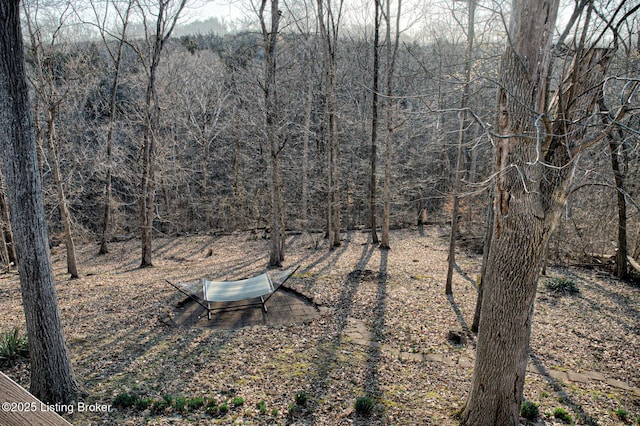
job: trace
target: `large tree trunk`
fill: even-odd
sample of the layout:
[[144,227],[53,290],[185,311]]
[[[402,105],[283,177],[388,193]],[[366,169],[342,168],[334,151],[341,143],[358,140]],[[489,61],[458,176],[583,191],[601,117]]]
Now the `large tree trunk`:
[[502,136],[497,145],[497,169],[499,173],[496,185],[494,227],[486,275],[483,279],[483,298],[480,318],[476,361],[470,391],[461,418],[463,425],[518,425],[527,361],[535,295],[545,246],[559,218],[565,202],[573,160],[585,145],[584,138],[586,131],[585,119],[592,112],[599,93],[607,61],[603,50],[577,51],[571,68],[551,105],[556,120],[551,124],[547,117],[547,81],[549,77],[551,42],[558,5],[558,1],[528,0],[514,0],[510,30],[510,42],[502,59],[498,105],[498,132]]
[[5,178],[7,182],[9,204],[11,212],[11,221],[19,258],[20,281],[30,350],[31,366],[31,393],[45,403],[73,404],[78,401],[79,391],[72,369],[65,343],[53,278],[36,148],[33,119],[31,113],[24,64],[24,58],[19,6],[19,0],[0,1],[0,22],[4,22],[0,34],[0,114],[0,143],[2,147]]

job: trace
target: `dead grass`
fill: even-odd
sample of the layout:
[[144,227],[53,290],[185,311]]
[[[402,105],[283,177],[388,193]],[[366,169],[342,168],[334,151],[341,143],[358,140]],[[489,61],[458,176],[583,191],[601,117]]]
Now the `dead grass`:
[[[246,232],[225,236],[195,236],[155,241],[154,268],[138,269],[139,245],[134,241],[112,244],[109,255],[96,256],[97,246],[87,245],[79,248],[80,280],[67,280],[62,247],[53,250],[57,289],[68,345],[77,376],[88,392],[86,403],[110,404],[116,395],[126,392],[160,400],[165,395],[191,397],[201,396],[220,404],[240,395],[246,403],[216,418],[199,409],[186,412],[114,409],[108,413],[75,413],[67,418],[74,424],[315,424],[319,425],[370,424],[412,425],[417,424],[454,425],[453,413],[462,406],[472,374],[472,364],[415,361],[399,353],[445,354],[451,359],[474,359],[474,340],[461,347],[447,342],[447,331],[471,324],[476,295],[474,283],[481,259],[458,254],[458,264],[468,277],[455,274],[453,300],[444,296],[446,265],[446,230],[431,227],[423,232],[413,229],[392,232],[392,251],[381,251],[368,243],[368,234],[356,231],[345,234],[342,246],[331,252],[317,243],[319,236],[292,235],[288,240],[286,266],[302,264],[300,271],[286,284],[325,307],[322,316],[308,324],[279,327],[255,327],[230,331],[165,326],[158,317],[182,297],[162,280],[188,281],[201,276],[232,280],[264,271],[269,242]],[[532,341],[532,355],[548,370],[598,373],[640,388],[640,290],[589,270],[553,270],[576,281],[580,294],[557,297],[540,285]],[[562,382],[536,374],[527,375],[525,397],[540,404],[545,424],[555,424],[550,413],[557,407],[563,407],[575,417],[591,415],[601,425],[620,424],[613,411],[622,408],[633,422],[640,414],[640,395],[601,382]],[[17,275],[0,275],[0,332],[24,325]],[[364,323],[374,339],[366,345],[351,340],[344,331],[352,320]],[[359,418],[352,408],[356,398],[371,395],[377,402],[372,418]],[[2,370],[28,389],[28,364]],[[309,397],[306,407],[295,405],[295,393],[303,390]]]

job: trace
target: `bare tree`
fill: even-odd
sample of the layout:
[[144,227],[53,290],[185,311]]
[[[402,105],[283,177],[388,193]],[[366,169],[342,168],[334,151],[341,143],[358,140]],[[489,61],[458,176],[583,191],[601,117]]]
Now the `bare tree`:
[[278,0],[270,0],[270,25],[268,25],[265,15],[268,0],[262,0],[258,13],[261,27],[265,57],[264,73],[265,77],[262,87],[264,95],[265,122],[267,141],[269,148],[269,162],[271,213],[271,242],[269,266],[274,267],[280,267],[284,259],[285,237],[283,208],[281,188],[280,153],[282,148],[279,136],[279,121],[276,72],[277,68],[277,41],[279,36],[278,31],[279,23],[282,12],[279,8]]
[[[572,52],[572,61],[553,97],[549,95],[552,58],[552,40],[559,3],[536,0],[515,0],[512,5],[508,44],[502,58],[497,107],[496,161],[498,173],[495,192],[495,212],[492,239],[487,265],[480,316],[476,362],[470,390],[461,417],[462,425],[484,425],[489,418],[493,424],[518,425],[527,362],[535,296],[545,246],[557,223],[566,200],[569,183],[576,158],[589,147],[602,140],[611,129],[607,129],[594,136],[587,131],[602,86],[610,52],[606,49],[585,48],[584,36]],[[583,25],[583,36],[590,29],[588,12]]]
[[19,267],[21,289],[29,342],[31,365],[31,393],[45,403],[72,404],[78,401],[79,389],[73,373],[65,342],[53,277],[36,147],[34,125],[28,93],[24,63],[24,53],[20,20],[19,0],[0,1],[0,21],[4,23],[0,31],[0,142],[11,213],[11,221],[20,262]]
[[[59,63],[55,52],[60,34],[70,13],[70,2],[61,2],[58,20],[50,33],[50,41],[43,40],[45,30],[39,26],[38,16],[41,5],[39,1],[35,1],[29,4],[24,3],[25,16],[30,43],[30,48],[35,64],[35,77],[32,82],[37,96],[38,107],[42,107],[44,114],[45,130],[36,132],[39,138],[46,134],[46,144],[48,151],[58,199],[58,205],[64,232],[64,236],[67,258],[67,269],[72,278],[78,278],[78,273],[72,229],[71,216],[65,191],[63,185],[63,178],[60,164],[58,126],[61,105],[68,95],[69,82],[65,81],[60,70],[66,64]],[[36,127],[41,129],[40,117],[36,116]]]
[[[146,88],[143,138],[141,154],[142,167],[141,191],[139,196],[141,244],[142,254],[141,267],[147,267],[152,266],[152,235],[155,210],[154,202],[156,187],[156,153],[159,136],[159,126],[161,110],[157,87],[157,74],[164,46],[174,29],[180,15],[186,4],[186,0],[160,0],[156,2],[147,2],[140,0],[136,0],[136,6],[142,18],[145,31],[144,46],[136,46],[136,50],[147,74],[147,84]],[[155,22],[149,19],[155,17]],[[154,25],[151,29],[148,24]]]
[[[112,196],[113,150],[114,128],[117,122],[117,94],[121,77],[121,67],[123,59],[123,50],[125,46],[130,15],[134,0],[128,0],[122,5],[115,1],[105,3],[103,13],[97,6],[95,0],[91,0],[91,5],[102,42],[107,51],[112,63],[113,73],[109,96],[108,109],[109,113],[106,138],[106,173],[104,186],[103,217],[101,226],[99,255],[108,253],[108,245],[110,225],[112,218]],[[113,34],[108,26],[108,17],[114,14],[117,16],[118,34]],[[112,42],[115,38],[115,49]],[[113,5],[113,11],[111,11],[110,5]]]
[[451,228],[448,257],[448,266],[445,292],[448,296],[453,294],[452,283],[454,267],[456,263],[455,258],[456,241],[458,237],[459,205],[460,190],[462,178],[462,165],[463,147],[465,140],[465,133],[468,125],[467,112],[470,93],[470,88],[471,72],[473,61],[473,55],[475,31],[475,20],[476,0],[467,0],[468,5],[466,50],[464,61],[464,77],[462,94],[460,104],[458,138],[456,152],[456,165],[454,174],[453,189],[453,203],[451,221]]
[[338,113],[338,105],[336,96],[337,74],[337,49],[339,29],[342,13],[343,0],[339,0],[336,11],[331,0],[317,0],[317,11],[322,47],[325,90],[325,112],[327,123],[328,142],[327,147],[327,233],[330,248],[340,246],[340,218],[339,151]]
[[372,70],[373,75],[372,84],[371,117],[370,165],[370,177],[369,198],[370,216],[371,236],[373,244],[379,244],[379,239],[377,233],[377,152],[378,126],[379,86],[380,46],[380,26],[381,22],[380,15],[380,10],[382,6],[378,0],[374,0],[374,6],[375,10],[374,17],[373,63]]
[[[383,210],[382,233],[381,237],[380,248],[390,250],[390,239],[389,235],[390,223],[391,195],[391,162],[392,140],[394,130],[396,125],[393,118],[395,105],[393,86],[394,84],[394,76],[398,53],[400,33],[401,11],[402,1],[398,0],[397,4],[395,25],[392,25],[391,6],[391,0],[386,0],[383,16],[385,22],[386,70],[386,86],[385,109],[386,128],[385,135],[384,170],[383,205]],[[395,30],[392,37],[392,27],[395,26]]]

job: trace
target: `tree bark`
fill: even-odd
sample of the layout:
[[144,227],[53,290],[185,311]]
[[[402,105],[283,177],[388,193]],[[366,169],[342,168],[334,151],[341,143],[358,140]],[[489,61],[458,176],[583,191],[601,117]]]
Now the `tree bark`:
[[604,51],[596,49],[577,53],[567,78],[562,83],[550,105],[555,121],[549,122],[547,91],[552,37],[559,1],[515,0],[513,4],[510,31],[510,42],[502,59],[498,100],[498,132],[500,136],[496,152],[498,176],[496,184],[494,227],[486,275],[483,279],[483,295],[476,360],[471,387],[461,417],[462,425],[518,425],[526,369],[535,296],[545,246],[559,218],[565,202],[574,159],[585,145],[586,119],[593,110],[600,91],[607,62]]
[[29,342],[31,363],[31,393],[45,403],[73,404],[78,401],[79,388],[74,376],[65,343],[53,278],[36,148],[33,118],[31,112],[25,70],[19,4],[19,0],[0,1],[0,22],[4,22],[0,34],[0,123],[0,141],[3,151],[4,174],[7,182],[11,221],[19,258],[20,282]]

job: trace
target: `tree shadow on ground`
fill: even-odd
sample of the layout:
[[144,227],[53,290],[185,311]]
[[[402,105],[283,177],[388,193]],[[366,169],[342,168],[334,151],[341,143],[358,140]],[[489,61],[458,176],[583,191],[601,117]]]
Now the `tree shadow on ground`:
[[[376,304],[374,308],[375,315],[372,329],[372,333],[374,337],[371,341],[368,349],[367,376],[365,383],[365,391],[367,395],[379,400],[384,396],[380,388],[379,373],[378,367],[380,362],[381,350],[379,342],[374,338],[377,336],[383,336],[385,329],[385,323],[387,300],[387,288],[388,250],[381,250],[381,254],[379,272],[377,282]],[[365,420],[363,424],[368,424]]]
[[331,268],[332,264],[336,262],[347,250],[353,236],[353,231],[349,231],[346,236],[344,240],[339,247],[330,250],[326,250],[324,254],[303,269],[302,269],[300,273],[306,273],[311,271],[315,267],[320,264],[324,263],[324,266],[317,271],[317,274],[321,274]]
[[[334,307],[334,314],[332,318],[335,327],[328,328],[317,344],[318,353],[314,370],[310,372],[308,382],[307,393],[318,398],[331,397],[328,393],[330,388],[331,372],[335,369],[340,368],[340,361],[338,355],[342,341],[342,336],[347,324],[347,320],[352,310],[354,297],[360,285],[360,274],[352,273],[346,277],[342,286],[342,291]],[[363,271],[368,263],[376,247],[368,240],[362,250],[359,261],[357,263],[355,271]],[[311,412],[309,421],[313,424],[320,420],[315,412]],[[332,253],[322,257],[327,260],[327,266],[323,270],[331,266],[330,258]],[[296,419],[290,419],[294,424]]]
[[578,424],[597,424],[597,421],[585,411],[581,404],[575,402],[566,391],[563,383],[553,378],[549,373],[549,371],[539,358],[534,351],[530,349],[529,354],[531,361],[543,378],[557,394],[557,400],[562,403],[568,406],[571,410],[575,412],[578,418],[576,420]]

